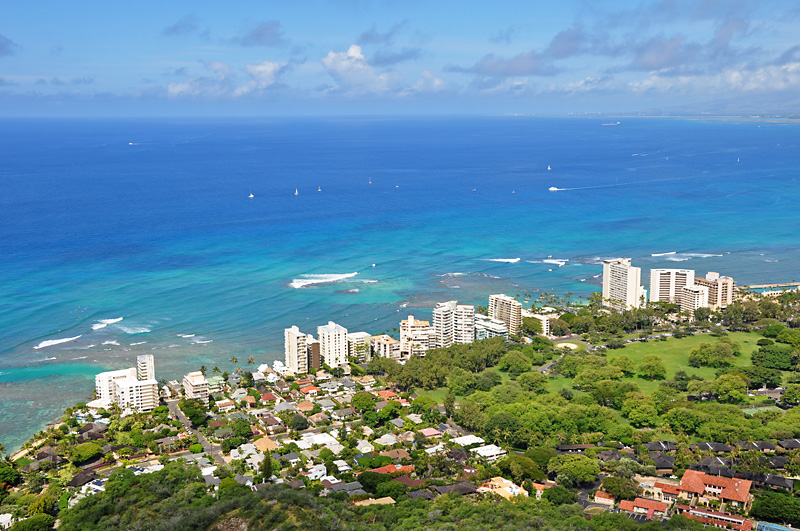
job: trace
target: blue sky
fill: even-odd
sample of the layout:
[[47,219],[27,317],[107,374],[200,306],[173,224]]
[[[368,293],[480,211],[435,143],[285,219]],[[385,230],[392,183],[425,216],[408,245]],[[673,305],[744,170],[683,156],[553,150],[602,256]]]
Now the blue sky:
[[787,1],[711,0],[611,1],[394,1],[330,0],[191,2],[169,0],[158,2],[4,2],[0,7],[0,115],[75,116],[230,115],[580,113],[800,113],[800,3]]

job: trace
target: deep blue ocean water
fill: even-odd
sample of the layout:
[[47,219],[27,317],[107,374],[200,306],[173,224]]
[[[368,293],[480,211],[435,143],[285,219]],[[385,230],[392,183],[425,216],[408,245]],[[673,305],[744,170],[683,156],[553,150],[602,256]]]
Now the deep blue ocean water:
[[647,281],[650,267],[686,267],[732,275],[740,284],[798,279],[800,215],[800,128],[792,123],[663,119],[622,119],[620,126],[602,126],[604,119],[497,117],[489,118],[213,120],[0,120],[0,442],[12,450],[68,406],[90,394],[96,371],[128,367],[137,354],[154,353],[158,378],[173,379],[202,365],[231,370],[230,356],[255,357],[257,364],[283,358],[283,328],[296,324],[309,333],[331,319],[354,331],[383,332],[410,313],[425,318],[435,302],[452,299],[485,305],[490,293],[572,293],[585,296],[598,289],[601,257],[632,256]]

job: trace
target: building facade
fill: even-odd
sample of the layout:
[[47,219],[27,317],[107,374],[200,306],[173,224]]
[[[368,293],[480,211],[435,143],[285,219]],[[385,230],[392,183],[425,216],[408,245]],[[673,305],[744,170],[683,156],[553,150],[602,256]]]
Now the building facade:
[[339,367],[347,364],[348,347],[347,336],[348,332],[347,329],[329,320],[327,325],[318,326],[317,334],[320,345],[320,355],[323,362],[333,368]]
[[690,286],[694,284],[695,276],[695,271],[688,269],[650,269],[650,302],[666,302],[679,304],[681,297],[681,289],[686,286]]
[[400,348],[401,356],[407,357],[414,356],[424,356],[426,352],[435,346],[436,338],[436,333],[430,322],[416,319],[410,314],[407,319],[400,322]]
[[400,342],[397,340],[386,334],[372,336],[371,341],[372,350],[374,356],[388,358],[397,360],[401,358],[400,347]]
[[632,266],[630,258],[616,258],[603,261],[603,281],[602,298],[605,305],[620,311],[643,306],[646,301],[646,291],[641,284],[641,268]]
[[158,382],[155,378],[154,355],[139,355],[137,359],[137,366],[123,370],[106,372],[98,374],[95,379],[98,402],[107,405],[116,404],[125,409],[131,409],[143,412],[150,412],[159,405]]
[[694,284],[708,288],[708,304],[709,308],[715,311],[724,308],[733,303],[734,299],[735,283],[731,277],[723,276],[716,272],[708,272],[704,278],[696,278]]
[[458,305],[456,300],[437,304],[433,311],[433,325],[435,333],[435,347],[448,347],[454,344],[464,344],[473,342],[475,334],[475,308],[471,305]]
[[356,359],[358,363],[367,363],[372,359],[371,334],[364,332],[356,332],[347,334],[348,350],[348,356],[352,359]]
[[284,330],[285,356],[285,366],[292,372],[296,374],[304,374],[308,372],[308,364],[307,335],[299,330],[298,326],[293,326]]
[[489,296],[488,317],[505,322],[509,335],[517,335],[521,325],[522,304],[511,297],[504,294],[495,294]]
[[503,321],[480,314],[475,314],[475,340],[478,341],[500,336],[507,340],[508,338],[508,329],[506,325]]
[[708,288],[704,286],[694,285],[691,285],[682,287],[681,292],[680,303],[681,311],[687,313],[693,318],[695,310],[702,307],[708,307]]
[[185,375],[183,379],[183,388],[186,399],[196,399],[208,405],[209,401],[209,388],[208,383],[201,371],[195,371]]

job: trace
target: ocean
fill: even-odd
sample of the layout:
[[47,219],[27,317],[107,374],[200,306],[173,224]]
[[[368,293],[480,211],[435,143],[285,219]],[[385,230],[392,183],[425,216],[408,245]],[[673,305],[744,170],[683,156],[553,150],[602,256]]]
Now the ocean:
[[760,121],[724,121],[657,118],[619,118],[620,125],[604,126],[607,118],[504,117],[406,118],[67,120],[1,120],[0,132],[0,443],[12,451],[67,407],[92,393],[94,373],[131,366],[137,354],[155,354],[157,378],[175,379],[202,366],[232,370],[231,356],[262,363],[283,358],[283,328],[295,325],[312,334],[330,319],[354,331],[385,332],[411,314],[425,319],[436,302],[450,300],[485,305],[491,292],[536,297],[545,292],[580,297],[598,291],[603,257],[630,256],[642,269],[645,284],[651,267],[685,267],[733,276],[739,284],[797,280],[800,248],[796,234],[800,223],[800,128],[795,124]]

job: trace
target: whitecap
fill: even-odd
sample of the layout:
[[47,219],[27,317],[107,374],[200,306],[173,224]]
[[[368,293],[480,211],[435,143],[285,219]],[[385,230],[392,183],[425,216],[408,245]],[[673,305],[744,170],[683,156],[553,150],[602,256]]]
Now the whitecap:
[[675,255],[676,253],[676,251],[669,251],[671,252],[655,253],[651,253],[651,257],[658,257],[671,255]]
[[358,271],[353,273],[343,274],[305,274],[300,276],[302,278],[294,279],[289,284],[289,286],[296,289],[311,286],[317,284],[321,284],[338,282],[358,275]]
[[123,320],[123,317],[118,317],[120,318],[104,319],[100,320],[96,323],[92,325],[92,330],[96,330],[104,328],[110,324],[114,324]]
[[687,256],[693,258],[704,258],[717,257],[721,257],[724,255],[720,254],[716,254],[696,253],[684,253],[686,257]]
[[690,257],[681,257],[669,256],[671,257],[667,257],[666,260],[675,262],[679,262],[686,261],[690,259]]
[[118,341],[114,340],[103,341],[102,345],[112,345],[119,346],[120,344]]
[[52,340],[47,340],[42,342],[38,345],[32,348],[36,350],[47,347],[76,340],[83,336],[79,335],[74,337]]
[[488,259],[484,260],[495,262],[512,263],[517,263],[522,259],[520,258],[492,258]]
[[180,337],[185,338],[190,338],[195,337],[196,334],[176,334]]
[[78,360],[85,359],[88,357],[86,356],[82,356],[80,357],[71,358],[74,360]]
[[141,342],[139,342],[131,343],[130,346],[134,346],[139,345],[147,343],[143,341]]
[[361,280],[362,283],[369,284],[378,283],[378,280]]
[[97,346],[97,344],[91,344],[84,347],[77,347],[82,350],[87,350],[89,349]]
[[193,344],[205,344],[213,342],[213,340],[203,340],[197,339],[192,341]]
[[50,361],[55,360],[58,358],[54,357],[49,357],[42,360],[43,361]]
[[580,282],[586,282],[587,279],[583,278],[584,279],[579,279]]
[[553,259],[550,258],[542,260],[542,263],[557,265],[560,267],[564,266],[570,260],[568,259]]
[[151,332],[151,329],[143,326],[133,326],[117,325],[119,329],[128,334],[136,334],[147,333]]

